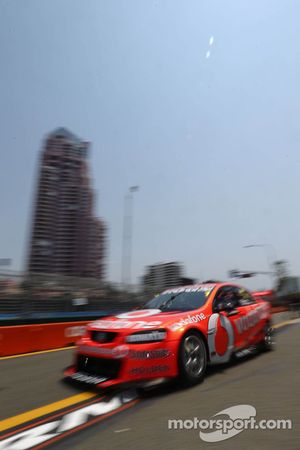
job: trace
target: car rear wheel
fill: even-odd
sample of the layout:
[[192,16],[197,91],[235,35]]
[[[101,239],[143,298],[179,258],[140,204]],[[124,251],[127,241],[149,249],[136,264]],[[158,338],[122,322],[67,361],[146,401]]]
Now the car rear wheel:
[[200,382],[203,380],[206,368],[207,362],[207,353],[205,344],[203,338],[197,332],[191,331],[184,336],[180,344],[179,351],[179,379],[181,383],[187,386],[190,386]]
[[260,345],[262,351],[270,351],[274,349],[275,345],[274,329],[273,328],[270,322],[265,325],[264,332],[264,337],[261,343],[261,347]]

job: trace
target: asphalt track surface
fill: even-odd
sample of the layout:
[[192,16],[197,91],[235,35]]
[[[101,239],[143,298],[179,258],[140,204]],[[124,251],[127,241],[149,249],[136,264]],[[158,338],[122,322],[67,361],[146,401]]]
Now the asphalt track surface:
[[[55,440],[46,442],[42,446],[51,444],[51,448],[82,450],[108,449],[113,450],[140,448],[144,450],[171,449],[265,449],[300,449],[300,325],[299,320],[291,325],[286,325],[278,328],[277,346],[275,351],[246,358],[232,364],[209,369],[206,378],[202,384],[186,390],[177,389],[173,386],[161,386],[142,398],[132,399],[109,414],[96,418],[85,427],[75,429],[66,436],[61,435]],[[103,401],[102,397],[94,393],[83,391],[62,382],[62,369],[71,362],[73,350],[71,349],[0,360],[0,430],[3,430],[0,448],[22,449],[13,443],[3,447],[3,442],[11,432],[20,433],[24,426],[34,427],[42,423],[52,422],[54,414],[58,420],[71,410],[90,404]],[[220,442],[208,443],[199,438],[199,429],[185,430],[168,430],[168,419],[210,419],[221,410],[240,404],[253,405],[257,411],[257,419],[292,419],[292,430],[245,430],[236,436]],[[43,448],[30,446],[26,448]],[[111,398],[103,400],[110,402]]]

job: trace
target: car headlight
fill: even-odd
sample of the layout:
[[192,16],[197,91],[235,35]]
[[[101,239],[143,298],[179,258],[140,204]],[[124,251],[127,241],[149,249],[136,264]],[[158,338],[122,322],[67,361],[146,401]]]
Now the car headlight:
[[166,338],[166,334],[167,334],[165,330],[152,330],[150,331],[146,330],[148,331],[137,332],[130,335],[126,337],[126,342],[138,344],[139,343],[154,342],[158,342],[162,341]]

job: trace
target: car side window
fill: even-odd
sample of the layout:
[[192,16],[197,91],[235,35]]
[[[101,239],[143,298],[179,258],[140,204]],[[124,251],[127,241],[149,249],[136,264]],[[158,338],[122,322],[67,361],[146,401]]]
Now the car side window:
[[235,289],[235,287],[231,286],[226,286],[221,288],[220,288],[215,297],[213,304],[213,312],[219,312],[220,310],[220,305],[224,305],[224,304],[229,302],[231,303],[233,308],[234,308],[238,305],[238,301]]
[[254,299],[248,291],[243,288],[236,288],[236,294],[238,301],[238,306],[242,306],[241,307],[250,305],[255,303],[255,301]]
[[223,301],[224,292],[224,288],[220,288],[217,292],[214,299],[212,307],[212,311],[214,312],[218,312],[219,311],[219,307],[220,305]]

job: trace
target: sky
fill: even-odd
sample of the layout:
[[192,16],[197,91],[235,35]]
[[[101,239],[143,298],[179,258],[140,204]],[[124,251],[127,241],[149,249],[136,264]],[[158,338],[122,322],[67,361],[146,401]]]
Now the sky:
[[[226,279],[228,270],[236,268],[247,270],[268,270],[266,248],[242,248],[247,244],[262,243],[273,244],[272,257],[288,260],[291,273],[300,276],[299,227],[300,50],[299,27],[300,2],[296,0],[51,0],[0,0],[0,122],[1,126],[0,161],[0,258],[12,258],[14,269],[24,269],[30,227],[32,203],[36,180],[38,156],[45,134],[62,125],[83,139],[92,142],[90,161],[94,187],[97,192],[97,214],[108,223],[109,232],[108,278],[116,282],[121,280],[121,264],[123,200],[129,185],[140,185],[134,201],[133,248],[132,275],[136,283],[148,264],[175,260],[185,264],[186,275],[200,280],[209,278]],[[244,283],[253,288],[269,287],[269,277],[261,276]]]

